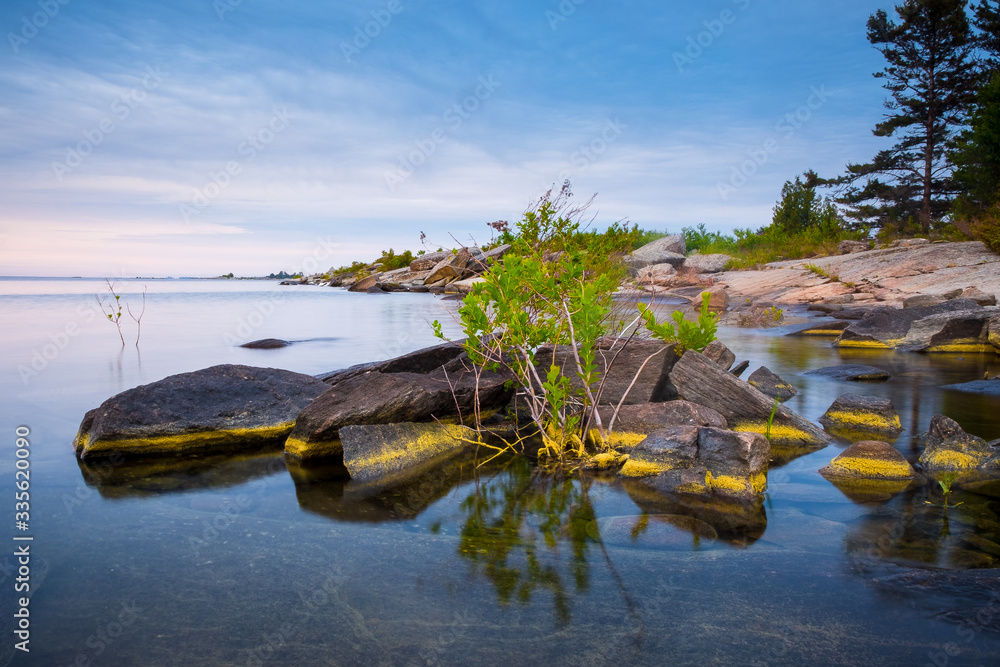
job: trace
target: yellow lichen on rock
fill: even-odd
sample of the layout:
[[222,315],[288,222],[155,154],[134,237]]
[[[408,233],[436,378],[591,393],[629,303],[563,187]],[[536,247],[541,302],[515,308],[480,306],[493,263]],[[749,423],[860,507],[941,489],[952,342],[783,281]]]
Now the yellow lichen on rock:
[[341,441],[337,439],[321,441],[308,441],[293,437],[289,437],[285,442],[284,448],[285,454],[300,459],[304,459],[316,457],[330,457],[342,454],[343,450]]
[[287,423],[263,427],[207,431],[143,438],[132,438],[112,440],[93,439],[88,434],[78,435],[76,440],[78,452],[81,458],[87,458],[103,456],[119,453],[126,456],[173,455],[192,450],[225,450],[232,446],[237,446],[241,449],[246,449],[247,444],[262,443],[279,440],[289,434],[295,422]]
[[[772,443],[797,443],[802,442],[820,444],[818,440],[805,431],[789,425],[772,423],[770,430],[770,439]],[[766,421],[744,421],[733,426],[731,430],[738,432],[750,432],[767,436],[768,431]]]
[[583,467],[592,470],[609,470],[620,467],[628,461],[628,455],[617,452],[603,452],[590,457],[584,462]]
[[655,476],[670,469],[669,467],[652,462],[629,459],[622,468],[619,474],[625,477],[637,478]]
[[916,477],[916,472],[907,460],[894,448],[886,442],[869,440],[856,443],[839,455],[819,472],[826,477],[839,477],[884,480],[908,480]]
[[996,351],[993,345],[989,343],[985,343],[978,339],[968,338],[963,339],[956,339],[946,344],[936,345],[929,347],[923,351],[929,353],[977,353],[994,352]]
[[[625,448],[629,449],[634,447],[643,441],[649,435],[643,433],[624,431],[612,431],[606,438],[605,442],[608,446],[616,448]],[[591,429],[588,434],[588,439],[591,443],[600,444],[601,440],[600,432],[596,429]]]
[[926,460],[922,461],[926,467],[931,467],[937,469],[972,469],[976,468],[980,465],[981,461],[975,457],[953,450],[942,450],[933,451],[926,454]]
[[871,341],[853,339],[851,340],[840,340],[835,343],[836,347],[847,348],[872,349],[891,349],[892,346],[884,342],[871,340]]
[[808,336],[836,337],[842,334],[844,330],[838,329],[832,329],[828,330],[822,329],[810,329],[801,332],[797,335]]
[[744,495],[758,492],[756,488],[757,483],[749,479],[739,478],[727,475],[713,475],[711,471],[707,471],[705,478],[705,485],[709,490],[726,495]]
[[850,411],[835,411],[831,410],[824,415],[839,426],[864,430],[885,431],[901,430],[901,422],[898,415],[887,417],[874,412]]

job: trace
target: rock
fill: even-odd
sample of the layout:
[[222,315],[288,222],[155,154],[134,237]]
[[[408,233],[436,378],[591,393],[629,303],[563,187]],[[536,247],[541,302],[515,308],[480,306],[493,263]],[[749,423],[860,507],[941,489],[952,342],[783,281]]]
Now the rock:
[[709,306],[710,310],[724,310],[728,308],[730,301],[727,291],[722,286],[718,286],[703,291],[691,299],[692,306],[699,309],[702,305],[703,301],[703,295],[707,293],[709,296]]
[[[670,235],[655,240],[643,246],[631,253],[630,257],[643,260],[660,256],[666,253],[683,256],[686,254],[686,244],[683,235]],[[662,262],[654,262],[650,261],[643,265],[657,264]]]
[[280,339],[268,338],[242,344],[238,347],[250,349],[276,349],[289,346],[293,343]]
[[905,338],[897,345],[899,349],[929,353],[968,353],[993,352],[994,349],[989,340],[989,329],[991,317],[996,313],[978,306],[973,309],[930,315],[914,322],[910,327]]
[[845,364],[807,371],[802,374],[807,375],[821,377],[834,380],[857,381],[878,381],[890,379],[890,373],[881,368],[877,367],[857,364]]
[[941,388],[943,389],[968,393],[992,396],[1000,396],[1000,380],[995,378],[988,380],[982,380],[963,383],[946,385]]
[[861,241],[845,240],[839,243],[837,248],[838,254],[843,255],[866,251],[871,249],[869,243]]
[[395,485],[458,454],[478,440],[478,434],[473,430],[462,426],[431,423],[420,424],[408,423],[373,425],[349,425],[340,429],[340,438],[343,448],[344,463],[353,481],[382,485]]
[[974,286],[970,286],[961,293],[959,298],[971,300],[984,307],[997,305],[997,300],[995,294],[988,294]]
[[776,398],[781,402],[785,402],[797,394],[797,390],[793,386],[771,371],[767,367],[761,366],[748,377],[748,383],[766,395],[772,398]]
[[709,344],[702,352],[703,356],[713,361],[723,369],[729,371],[736,359],[735,354],[724,344],[720,341],[716,340]]
[[638,478],[655,477],[647,483],[661,493],[679,493],[699,495],[711,495],[749,500],[762,493],[765,487],[771,444],[758,433],[741,433],[710,427],[681,426],[668,428],[653,432],[632,451],[629,459],[620,473],[623,477]]
[[938,305],[948,300],[943,295],[922,294],[918,294],[904,298],[903,303],[903,308],[929,307]]
[[[466,420],[472,421],[477,398],[476,373],[470,368],[464,368],[464,358],[458,358],[428,374],[367,372],[338,382],[326,393],[300,413],[285,445],[286,454],[301,459],[339,456],[343,450],[338,433],[343,426],[419,422],[462,416]],[[512,379],[504,373],[485,371],[480,376],[478,387],[478,400],[481,412],[486,416],[506,406],[514,392],[505,385]]]
[[928,472],[986,470],[1000,472],[1000,448],[992,446],[981,438],[966,433],[957,422],[943,415],[936,415],[931,419],[930,428],[925,438],[925,448],[919,460],[920,465]]
[[917,473],[905,458],[893,447],[885,442],[869,440],[855,443],[833,460],[830,464],[819,471],[824,477],[845,477],[855,479],[897,480],[907,480],[917,477]]
[[329,384],[333,384],[369,372],[394,373],[428,373],[463,355],[464,349],[461,342],[454,342],[450,341],[438,345],[417,350],[389,360],[360,364],[344,369],[318,375],[317,378]]
[[734,376],[738,378],[749,368],[750,362],[749,360],[745,360],[736,364],[729,372]]
[[[726,420],[715,410],[683,400],[673,400],[664,402],[627,405],[622,406],[612,427],[611,444],[616,447],[632,447],[647,437],[650,433],[667,427],[678,426],[710,426],[724,429],[728,427]],[[611,422],[613,410],[612,406],[603,406],[599,411],[603,424],[607,427]],[[592,433],[590,437],[595,438],[596,434]]]
[[913,239],[899,239],[890,243],[890,248],[914,248],[931,244],[928,239],[918,238]]
[[723,254],[713,254],[703,255],[698,254],[690,256],[686,259],[683,265],[684,270],[699,274],[708,273],[718,273],[724,271],[729,263],[734,259],[731,256]]
[[496,261],[500,259],[508,252],[511,247],[511,244],[504,244],[485,252],[484,256],[487,261]]
[[[762,434],[768,430],[767,423],[771,415],[774,401],[752,386],[728,373],[699,353],[689,349],[676,364],[670,374],[670,379],[681,398],[714,409],[724,417],[731,428],[737,431],[754,432]],[[777,406],[770,430],[773,443],[788,445],[827,445],[831,438],[815,425],[783,406]]]
[[486,279],[478,275],[473,277],[451,283],[446,288],[446,293],[452,293],[464,295],[469,293],[476,284],[484,282]]
[[854,348],[894,349],[904,341],[912,325],[919,320],[934,315],[957,312],[979,308],[978,304],[968,300],[956,299],[941,303],[935,306],[906,308],[907,309],[876,308],[867,312],[861,320],[854,323],[844,330],[834,343],[837,347]]
[[[599,343],[596,358],[597,368],[604,382],[604,389],[598,403],[602,405],[617,405],[629,390],[624,404],[639,404],[668,401],[677,398],[676,392],[670,383],[669,374],[677,359],[674,346],[655,340],[633,340],[623,347],[622,342],[615,339],[602,339]],[[568,346],[544,346],[535,353],[536,366],[543,378],[553,363],[564,369],[564,374],[569,376],[574,387],[582,387],[582,383],[575,375],[575,363],[572,349]],[[640,368],[643,369],[633,387],[628,390]]]
[[837,337],[850,325],[850,321],[836,321],[832,322],[825,322],[813,325],[801,330],[787,334],[789,336],[798,337],[802,336],[807,337],[813,336],[818,337]]
[[438,252],[428,253],[419,256],[412,261],[409,266],[410,270],[414,272],[422,272],[429,271],[435,267],[438,263],[452,255],[451,251],[440,251]]
[[370,275],[360,279],[353,283],[348,289],[348,291],[355,292],[366,292],[371,288],[376,286],[378,279],[376,275]]
[[73,444],[78,457],[85,460],[116,455],[127,457],[213,452],[245,452],[269,443],[281,441],[291,430],[297,414],[317,397],[329,389],[328,385],[313,377],[283,370],[236,365],[220,365],[198,371],[176,375],[120,393],[85,415]]
[[835,319],[842,320],[857,321],[863,319],[870,311],[866,308],[852,308],[848,309],[844,309],[831,313],[831,317]]
[[467,249],[462,249],[456,254],[449,254],[431,269],[425,280],[428,285],[442,281],[447,281],[452,282],[463,279],[473,273],[466,268],[473,261],[473,256]]
[[677,273],[675,268],[669,264],[657,264],[637,270],[636,281],[644,285],[671,286],[671,280]]
[[902,431],[900,419],[890,399],[852,394],[848,393],[838,397],[818,421],[830,432],[852,441],[865,441],[878,436],[895,439]]

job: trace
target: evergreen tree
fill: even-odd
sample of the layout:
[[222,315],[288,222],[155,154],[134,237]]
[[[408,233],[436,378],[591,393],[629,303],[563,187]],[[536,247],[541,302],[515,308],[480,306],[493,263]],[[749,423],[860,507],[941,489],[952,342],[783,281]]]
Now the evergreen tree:
[[810,228],[821,228],[825,232],[832,232],[841,229],[841,220],[835,205],[827,198],[819,197],[816,191],[817,175],[811,171],[805,174],[805,183],[799,176],[793,181],[786,181],[781,192],[781,199],[774,208],[772,224],[781,230],[792,233],[798,233]]
[[988,65],[994,70],[1000,68],[1000,3],[996,0],[984,0],[978,4],[973,5],[973,23],[979,32],[975,40],[977,45],[986,53]]
[[952,156],[955,166],[954,179],[961,192],[956,212],[967,216],[974,215],[976,209],[985,209],[1000,200],[1000,72],[995,72],[989,82],[978,91],[970,122],[970,129],[962,135]]
[[841,186],[839,202],[850,207],[847,216],[880,228],[917,221],[924,234],[949,214],[955,194],[947,152],[953,147],[955,135],[967,121],[969,107],[978,79],[973,53],[973,40],[964,2],[960,0],[907,0],[894,8],[901,22],[895,24],[882,9],[871,16],[867,24],[869,40],[886,59],[888,65],[874,76],[885,80],[884,87],[891,93],[885,104],[889,112],[873,131],[876,136],[896,138],[896,145],[879,152],[868,164],[848,164],[845,176],[824,183]]

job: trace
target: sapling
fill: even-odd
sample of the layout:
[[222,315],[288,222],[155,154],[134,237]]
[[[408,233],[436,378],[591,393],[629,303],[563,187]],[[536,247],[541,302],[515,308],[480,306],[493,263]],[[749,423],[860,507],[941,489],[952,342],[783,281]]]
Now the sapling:
[[121,320],[123,313],[123,308],[120,295],[116,293],[114,285],[107,277],[105,280],[108,290],[113,298],[112,302],[106,305],[104,301],[99,297],[95,295],[98,304],[102,311],[109,321],[115,325],[121,339],[122,347],[124,347],[125,343],[121,327]]

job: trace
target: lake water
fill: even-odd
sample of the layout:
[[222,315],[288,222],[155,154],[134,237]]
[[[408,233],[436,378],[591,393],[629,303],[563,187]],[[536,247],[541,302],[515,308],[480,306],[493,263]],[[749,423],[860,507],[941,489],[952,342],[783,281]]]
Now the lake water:
[[[135,348],[135,323],[123,317],[127,345],[94,308],[104,283],[85,279],[0,279],[2,490],[10,538],[32,536],[32,542],[11,540],[0,561],[0,602],[5,623],[0,665],[510,665],[817,664],[1000,665],[999,499],[991,490],[954,492],[945,510],[940,493],[928,486],[874,502],[855,502],[815,472],[847,446],[841,442],[771,469],[765,502],[766,530],[752,539],[727,539],[615,477],[545,478],[520,459],[499,460],[480,468],[461,458],[407,486],[377,493],[352,484],[340,469],[287,466],[280,453],[152,466],[91,470],[76,463],[70,444],[83,414],[117,392],[174,374],[226,362],[270,366],[314,374],[403,353],[434,343],[430,322],[438,318],[455,337],[454,305],[424,294],[357,295],[326,287],[279,287],[275,282],[183,280],[117,281],[121,296],[136,312],[147,287],[140,346]],[[800,390],[787,406],[815,421],[838,395],[849,391],[892,397],[906,430],[894,444],[912,461],[921,451],[914,438],[936,413],[948,414],[977,436],[1000,438],[1000,402],[941,390],[942,385],[1000,372],[1000,363],[988,355],[942,356],[836,351],[826,341],[782,337],[788,328],[759,332],[723,328],[719,337],[754,368],[764,363]],[[15,622],[16,548],[30,544],[30,654],[15,650]],[[30,429],[30,528],[14,530],[14,486],[16,429]],[[889,382],[862,385],[802,376],[802,371],[847,362],[873,363],[893,371]],[[280,350],[240,350],[238,343],[270,336],[298,342]]]

